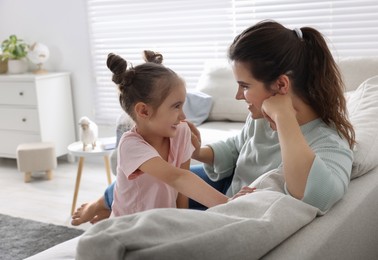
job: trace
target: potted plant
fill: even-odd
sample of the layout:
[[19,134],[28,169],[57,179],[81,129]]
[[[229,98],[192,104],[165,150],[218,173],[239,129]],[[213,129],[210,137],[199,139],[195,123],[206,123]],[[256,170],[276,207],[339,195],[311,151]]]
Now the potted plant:
[[3,52],[2,56],[2,60],[8,60],[8,73],[13,74],[23,73],[27,71],[27,64],[25,58],[28,52],[28,45],[25,43],[15,35],[10,35],[8,39],[4,40],[1,45],[2,51]]

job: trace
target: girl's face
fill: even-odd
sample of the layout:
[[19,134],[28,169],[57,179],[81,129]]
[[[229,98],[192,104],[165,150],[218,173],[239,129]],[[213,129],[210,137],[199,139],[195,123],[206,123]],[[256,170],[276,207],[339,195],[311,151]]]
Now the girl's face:
[[252,114],[252,118],[256,119],[264,117],[261,111],[261,108],[264,100],[272,96],[272,93],[267,90],[262,82],[256,80],[251,74],[246,63],[234,61],[233,64],[233,68],[234,76],[238,84],[238,88],[235,99],[240,100],[245,100],[248,105],[248,109]]
[[176,134],[177,126],[180,122],[186,118],[186,117],[183,111],[183,106],[185,101],[186,95],[186,90],[185,85],[181,82],[179,85],[175,86],[167,97],[163,102],[158,108],[150,119],[149,123],[152,130],[159,135],[163,137],[174,137]]

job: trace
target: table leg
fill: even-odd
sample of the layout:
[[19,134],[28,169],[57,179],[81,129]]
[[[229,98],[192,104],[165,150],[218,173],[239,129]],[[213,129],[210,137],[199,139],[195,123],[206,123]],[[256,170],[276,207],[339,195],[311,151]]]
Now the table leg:
[[84,157],[80,157],[78,165],[78,168],[76,180],[74,193],[72,205],[71,212],[71,216],[72,216],[76,207],[76,204],[78,192],[80,184],[80,183],[82,172],[83,165],[84,161]]
[[110,186],[111,182],[111,174],[110,161],[109,156],[104,156],[105,165],[107,176],[108,183]]

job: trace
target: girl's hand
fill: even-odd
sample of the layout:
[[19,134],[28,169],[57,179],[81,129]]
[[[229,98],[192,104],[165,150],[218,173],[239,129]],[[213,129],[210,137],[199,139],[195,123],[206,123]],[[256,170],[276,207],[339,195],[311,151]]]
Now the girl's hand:
[[296,114],[296,112],[293,106],[291,96],[288,94],[277,94],[270,97],[265,100],[264,101],[262,105],[262,112],[266,120],[270,121],[270,125],[273,130],[277,130],[276,121],[278,116],[281,115],[286,116]]
[[240,191],[233,196],[233,197],[228,200],[229,201],[233,200],[237,198],[253,192],[257,189],[256,188],[252,188],[248,186],[243,186],[245,187],[242,187]]
[[[201,136],[199,131],[194,124],[188,121],[185,121],[188,125],[192,133],[191,136],[191,140],[193,145],[195,149],[195,152],[194,150],[193,155],[195,155],[199,153],[200,152],[201,144]],[[196,156],[191,156],[194,157]]]

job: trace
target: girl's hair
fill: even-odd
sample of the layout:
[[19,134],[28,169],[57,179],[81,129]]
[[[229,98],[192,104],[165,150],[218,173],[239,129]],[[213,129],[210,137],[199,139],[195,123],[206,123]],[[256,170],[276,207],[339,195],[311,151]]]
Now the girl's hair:
[[315,110],[326,124],[335,126],[339,134],[346,138],[351,148],[355,143],[355,133],[353,127],[348,119],[346,105],[346,101],[344,95],[344,85],[338,67],[335,62],[321,33],[314,29],[309,27],[304,27],[299,29],[291,30],[274,21],[263,21],[247,29],[237,36],[229,48],[228,55],[229,59],[245,63],[249,68],[254,78],[264,83],[267,90],[269,90],[272,83],[277,80],[279,76],[286,74],[291,80],[294,93],[301,98]]
[[174,86],[180,84],[184,84],[184,81],[172,70],[162,65],[163,58],[162,54],[146,50],[144,53],[144,60],[147,62],[134,67],[130,65],[121,57],[112,53],[108,53],[107,66],[113,74],[112,81],[117,84],[119,92],[119,102],[124,111],[135,121],[136,117],[134,113],[134,105],[139,102],[143,102],[152,106],[155,112],[169,94]]

